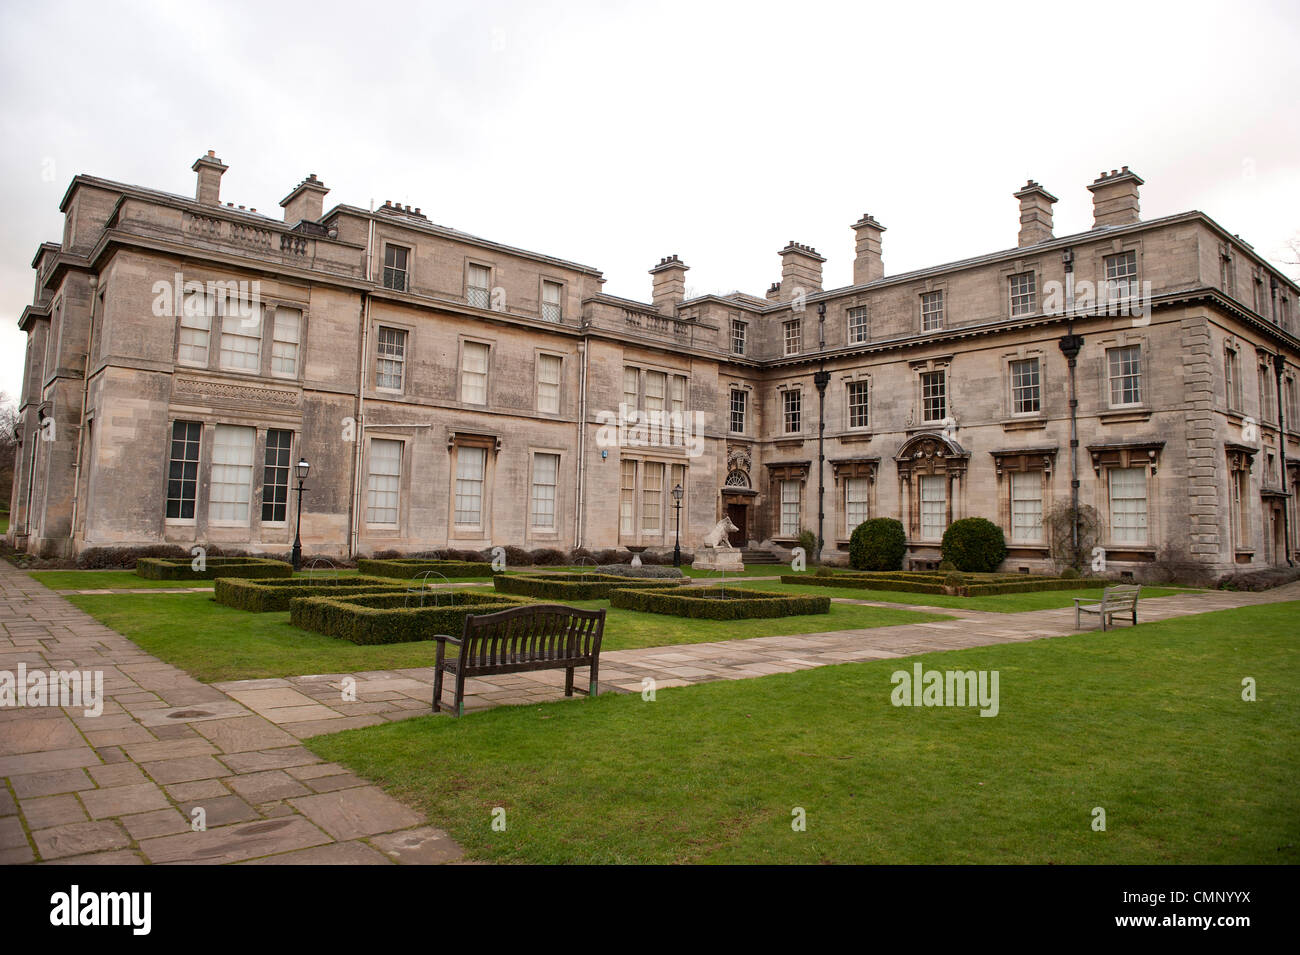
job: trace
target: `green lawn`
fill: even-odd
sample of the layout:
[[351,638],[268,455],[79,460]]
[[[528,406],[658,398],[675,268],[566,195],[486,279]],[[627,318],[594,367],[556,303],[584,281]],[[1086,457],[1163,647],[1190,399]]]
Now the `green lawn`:
[[[530,863],[777,863],[1294,864],[1300,861],[1300,657],[1294,645],[1300,601],[1187,617],[1120,630],[661,690],[653,703],[622,693],[529,707],[504,707],[457,719],[431,716],[310,739],[310,749],[369,777],[449,830],[474,859]],[[890,675],[917,660],[932,669],[998,669],[1001,712],[985,719],[974,709],[893,707]],[[1259,702],[1242,702],[1242,677],[1258,679]],[[806,832],[792,831],[793,808],[806,811]],[[1106,831],[1092,831],[1095,806],[1106,810]],[[506,831],[490,827],[496,807],[505,809]]]
[[[152,580],[138,576],[133,570],[52,570],[48,571],[28,571],[35,580],[54,590],[114,589],[171,588],[212,587],[212,581]],[[358,572],[355,568],[318,571],[314,574],[304,570],[294,574],[294,578],[307,579],[313,577],[356,576]],[[483,582],[488,578],[447,578],[450,583]],[[441,578],[434,578],[436,583],[442,583]]]
[[[1043,591],[969,598],[898,591],[873,590],[771,582],[738,581],[736,587],[753,587],[774,592],[804,593],[859,600],[867,600],[906,605],[1012,613],[1072,607],[1074,598],[1101,599],[1101,588],[1081,588],[1077,590]],[[1184,588],[1150,587],[1144,585],[1141,592],[1142,599],[1165,596],[1183,592],[1192,592]]]
[[[69,596],[69,601],[154,654],[205,682],[411,667],[432,666],[435,649],[433,641],[363,647],[289,625],[289,612],[251,613],[217,604],[207,593],[163,595],[121,594]],[[622,610],[609,610],[603,645],[606,650],[887,626],[948,618],[900,609],[834,605],[830,614],[736,621],[697,621]],[[587,608],[608,608],[608,601],[587,601],[572,604]]]

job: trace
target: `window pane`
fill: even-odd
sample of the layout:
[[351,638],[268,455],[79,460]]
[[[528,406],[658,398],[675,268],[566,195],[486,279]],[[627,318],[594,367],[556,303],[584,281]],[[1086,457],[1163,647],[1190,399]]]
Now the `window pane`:
[[402,442],[389,440],[371,439],[368,484],[367,522],[371,524],[397,525],[399,509],[399,492],[401,468]]
[[624,535],[633,535],[635,531],[635,495],[637,462],[632,460],[622,460],[621,465],[620,506],[620,532]]
[[559,323],[562,319],[561,304],[561,287],[558,283],[543,282],[543,299],[541,307],[541,319],[551,322]]
[[482,405],[487,403],[487,375],[489,346],[480,343],[466,342],[463,349],[462,362],[461,401],[465,403]]
[[243,316],[235,312],[223,315],[220,354],[220,364],[223,369],[257,372],[260,366],[260,350],[262,330],[262,310],[260,305],[253,305],[251,316]]
[[486,267],[471,265],[469,269],[467,293],[467,299],[469,304],[475,307],[486,309],[490,307],[490,271]]
[[801,429],[801,391],[785,391],[783,395],[783,416],[785,433],[799,433]]
[[1134,468],[1122,469],[1117,468],[1109,470],[1111,533],[1111,541],[1117,543],[1145,543],[1147,538],[1147,501],[1145,468]]
[[194,519],[200,440],[202,425],[198,422],[175,421],[173,425],[171,451],[169,465],[166,516],[170,519]]
[[921,294],[921,325],[922,331],[932,331],[942,328],[944,317],[944,304],[942,291]]
[[1135,345],[1107,349],[1110,384],[1110,400],[1112,405],[1136,404],[1141,402],[1141,371],[1140,346]]
[[541,355],[538,360],[538,410],[543,413],[557,414],[560,410],[560,392],[561,358],[557,356]]
[[1040,387],[1038,358],[1011,362],[1012,396],[1012,410],[1014,414],[1037,413],[1040,409]]
[[455,496],[455,524],[478,526],[482,519],[482,501],[486,456],[486,450],[482,448],[466,447],[458,447]]
[[217,425],[214,437],[210,487],[209,520],[223,523],[247,523],[249,519],[249,504],[251,493],[255,432],[254,428],[223,425]]
[[946,400],[946,374],[943,370],[934,372],[925,372],[921,374],[923,420],[927,422],[937,422],[942,421],[947,417]]
[[274,323],[272,358],[272,369],[274,373],[290,376],[297,375],[297,360],[300,337],[301,312],[295,309],[276,308]]
[[401,391],[403,384],[404,357],[407,331],[380,326],[378,331],[376,387]]
[[849,536],[857,526],[869,519],[868,510],[868,502],[869,482],[867,478],[848,478],[845,482],[845,536]]
[[656,534],[662,532],[661,513],[663,490],[664,464],[655,462],[646,462],[644,466],[642,502],[642,530],[647,533]]
[[849,428],[867,428],[869,424],[868,401],[869,403],[868,382],[862,381],[860,382],[850,382],[847,386],[849,421]]
[[264,462],[264,479],[262,513],[262,522],[281,522],[286,521],[291,457],[292,431],[272,429],[267,432]]
[[921,539],[932,540],[941,539],[947,524],[946,495],[947,477],[942,475],[924,475],[920,479],[921,502]]
[[733,389],[730,394],[730,431],[737,433],[745,433],[745,424],[747,393],[738,389]]
[[1015,541],[1028,542],[1038,542],[1042,540],[1042,473],[1037,471],[1030,472],[1011,472],[1010,477],[1010,485],[1012,528],[1011,539]]
[[781,536],[789,538],[797,537],[800,531],[800,482],[796,480],[788,480],[781,483],[781,512],[780,516]]
[[550,529],[555,527],[555,514],[556,488],[558,481],[559,456],[552,454],[535,454],[534,459],[533,481],[531,501],[531,522],[533,527]]

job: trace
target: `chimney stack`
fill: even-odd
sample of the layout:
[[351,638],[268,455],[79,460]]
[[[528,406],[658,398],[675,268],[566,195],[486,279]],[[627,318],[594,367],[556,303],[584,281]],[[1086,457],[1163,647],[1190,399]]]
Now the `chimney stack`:
[[323,216],[323,200],[329,189],[312,173],[278,203],[284,208],[284,220],[286,224],[295,225],[302,220],[316,222]]
[[801,288],[805,294],[822,291],[822,265],[826,260],[811,247],[797,243],[792,240],[780,252],[782,260],[782,278],[780,284],[780,301],[791,301]]
[[1108,174],[1103,171],[1088,188],[1093,194],[1094,204],[1094,228],[1133,224],[1139,222],[1139,196],[1138,187],[1145,182],[1126,165],[1119,170],[1113,170]]
[[685,299],[685,273],[690,268],[675,254],[661,259],[659,263],[649,271],[653,278],[652,302],[657,311],[664,314],[673,315],[677,306]]
[[1026,186],[1012,195],[1020,201],[1020,228],[1018,240],[1018,246],[1022,248],[1053,239],[1053,205],[1058,199],[1032,179],[1027,181]]
[[208,150],[206,155],[200,157],[194,163],[192,168],[197,174],[197,180],[196,199],[201,203],[212,205],[220,205],[220,179],[228,167],[215,157],[213,150]]
[[854,285],[860,285],[882,278],[884,274],[882,252],[882,235],[886,228],[878,223],[870,214],[865,214],[852,227],[856,236],[854,268]]
[[780,301],[781,286],[781,282],[773,282],[770,286],[765,294],[766,299],[773,302]]

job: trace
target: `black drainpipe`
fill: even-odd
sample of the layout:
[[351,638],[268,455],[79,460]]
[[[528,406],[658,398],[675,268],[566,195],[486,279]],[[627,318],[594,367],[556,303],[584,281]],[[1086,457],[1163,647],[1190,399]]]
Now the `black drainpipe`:
[[1279,351],[1272,356],[1276,380],[1276,388],[1275,392],[1277,407],[1282,488],[1286,496],[1283,500],[1283,521],[1285,558],[1288,566],[1293,566],[1291,538],[1289,528],[1289,507],[1291,495],[1287,470],[1286,447],[1286,434],[1283,392],[1283,375],[1285,364],[1285,356]]

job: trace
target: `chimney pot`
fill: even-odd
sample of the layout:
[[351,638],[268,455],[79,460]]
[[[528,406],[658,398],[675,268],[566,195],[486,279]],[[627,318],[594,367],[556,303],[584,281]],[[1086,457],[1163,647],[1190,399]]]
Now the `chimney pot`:
[[286,224],[296,224],[301,221],[319,221],[323,214],[323,200],[330,190],[317,179],[315,174],[311,173],[278,204],[284,209],[284,220]]

